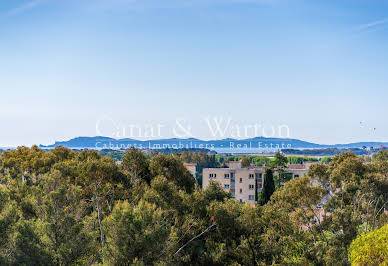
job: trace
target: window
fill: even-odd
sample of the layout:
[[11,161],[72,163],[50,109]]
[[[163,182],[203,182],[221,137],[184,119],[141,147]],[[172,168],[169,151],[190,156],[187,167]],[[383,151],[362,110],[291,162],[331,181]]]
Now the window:
[[262,178],[258,178],[258,183],[262,183]]
[[241,198],[240,201],[241,204],[243,202]]
[[262,184],[258,184],[258,188],[262,188]]
[[254,190],[254,185],[250,184],[249,186],[249,190]]
[[224,187],[225,189],[229,189],[229,184],[225,184]]
[[216,174],[214,173],[210,173],[209,176],[209,178],[216,178]]
[[254,179],[254,174],[249,174],[249,179]]
[[229,174],[224,174],[224,178],[227,179],[229,179]]
[[254,195],[249,195],[249,200],[254,200]]
[[242,189],[240,187],[240,193],[242,193]]
[[242,183],[242,178],[240,178],[240,183]]
[[295,173],[294,177],[297,178],[300,176],[296,174]]

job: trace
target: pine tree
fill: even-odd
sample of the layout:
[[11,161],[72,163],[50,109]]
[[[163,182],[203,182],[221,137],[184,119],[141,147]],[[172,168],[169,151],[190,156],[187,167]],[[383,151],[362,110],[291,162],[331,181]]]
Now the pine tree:
[[260,202],[259,200],[260,205],[264,205],[269,201],[271,196],[275,191],[275,187],[273,175],[273,170],[269,168],[265,170],[264,180],[262,192],[260,198]]

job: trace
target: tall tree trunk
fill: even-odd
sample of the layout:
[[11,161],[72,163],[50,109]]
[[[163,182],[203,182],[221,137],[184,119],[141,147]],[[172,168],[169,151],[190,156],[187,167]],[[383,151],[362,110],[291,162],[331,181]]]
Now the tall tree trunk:
[[366,219],[365,232],[369,231],[368,230],[369,219],[369,215],[370,203],[371,205],[374,201],[374,200],[371,200],[368,202],[367,209]]
[[380,201],[380,197],[379,197],[375,205],[373,216],[373,224],[371,230],[371,232],[374,228],[375,227],[376,213],[379,201]]
[[98,216],[98,220],[99,226],[101,236],[101,240],[102,250],[104,247],[104,235],[102,225],[101,216],[101,212],[99,202],[97,190],[97,184],[95,184],[95,195],[96,207]]

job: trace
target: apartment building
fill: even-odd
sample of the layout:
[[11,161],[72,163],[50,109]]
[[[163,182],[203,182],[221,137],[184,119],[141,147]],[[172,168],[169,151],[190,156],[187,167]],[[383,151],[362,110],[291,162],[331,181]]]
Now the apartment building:
[[[241,168],[241,162],[230,162],[226,164],[229,168],[203,168],[203,177],[202,184],[204,188],[209,185],[211,181],[219,182],[225,190],[230,192],[235,199],[241,202],[248,202],[255,206],[257,199],[257,194],[262,191],[263,179],[266,167],[255,167]],[[290,165],[285,169],[285,173],[291,178],[295,178],[300,177],[308,173],[308,170],[311,164],[307,163],[302,165]]]

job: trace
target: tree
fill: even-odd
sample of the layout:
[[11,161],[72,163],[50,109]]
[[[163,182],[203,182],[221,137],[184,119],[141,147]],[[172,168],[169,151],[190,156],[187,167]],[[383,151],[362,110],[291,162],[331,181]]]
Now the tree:
[[326,237],[321,225],[322,216],[317,207],[321,202],[322,198],[326,195],[326,190],[318,186],[312,185],[312,181],[308,175],[300,178],[294,179],[288,182],[279,190],[274,193],[271,198],[271,204],[279,209],[282,209],[287,212],[289,216],[297,228],[306,228],[311,234],[315,244],[319,240],[319,236],[323,241],[327,242]]
[[123,169],[127,174],[130,178],[142,180],[149,184],[151,183],[151,175],[149,167],[149,160],[143,152],[133,147],[131,147],[125,154],[122,159],[122,165]]
[[275,187],[273,175],[273,170],[269,168],[268,167],[265,171],[263,186],[262,191],[260,197],[260,205],[264,205],[270,200],[271,196],[275,191]]
[[379,161],[383,161],[387,162],[388,160],[388,150],[380,150],[379,152],[372,155],[372,159],[375,160]]
[[210,226],[214,225],[213,231],[209,232],[204,243],[207,247],[210,261],[204,264],[231,265],[258,265],[261,260],[261,251],[259,237],[262,231],[262,225],[256,209],[249,204],[241,204],[233,199],[228,199],[222,202],[212,202],[207,209],[210,216],[214,218],[214,222]]
[[17,205],[10,200],[9,190],[4,186],[0,184],[0,265],[6,264],[7,259],[5,254],[7,254],[7,249],[9,248],[9,244],[11,237],[12,233],[14,229],[13,227],[16,222],[18,218],[17,209],[16,211]]
[[[350,153],[343,153],[333,157],[330,163],[311,166],[308,176],[290,180],[275,192],[274,172],[285,168],[284,156],[280,154],[275,159],[277,166],[266,170],[264,176],[264,185],[258,206],[238,202],[215,181],[203,190],[195,185],[195,180],[183,165],[181,160],[197,163],[207,167],[219,165],[215,157],[200,153],[186,153],[179,155],[154,155],[149,158],[136,149],[128,151],[125,161],[120,167],[113,159],[91,150],[79,152],[60,147],[50,151],[45,151],[36,147],[30,148],[23,147],[0,154],[0,265],[155,265],[349,265],[350,261],[357,265],[384,264],[386,255],[386,230],[382,233],[377,233],[388,221],[388,215],[384,212],[388,206],[388,160],[385,152],[377,153],[370,162]],[[252,163],[268,165],[265,157],[248,157]],[[242,157],[232,156],[231,160],[238,161]],[[300,158],[291,158],[296,164]]]
[[349,260],[352,265],[388,265],[388,224],[369,233],[364,233],[360,235],[354,240],[352,242],[349,249]]
[[33,221],[29,221],[24,219],[20,219],[15,223],[14,228],[10,240],[8,244],[7,254],[8,260],[8,265],[56,265],[53,262],[53,258],[50,253],[45,250],[44,244],[38,232],[37,224]]
[[285,209],[281,208],[276,204],[274,205],[270,202],[258,209],[258,216],[260,217],[260,221],[263,226],[263,231],[258,238],[261,243],[260,250],[262,254],[261,263],[260,265],[313,265],[313,263],[309,262],[307,258],[310,244],[311,244],[310,235],[299,228],[295,226],[295,224],[291,219],[288,212]]
[[252,162],[257,166],[270,166],[272,163],[271,159],[267,157],[263,156],[255,156],[253,157],[252,158]]
[[241,166],[242,168],[246,168],[250,166],[250,161],[248,157],[243,157],[241,160]]
[[349,245],[357,236],[361,230],[366,231],[372,230],[375,225],[379,223],[385,205],[388,199],[388,180],[384,172],[384,162],[375,160],[370,163],[364,163],[361,158],[350,152],[346,152],[333,157],[332,161],[327,165],[319,165],[312,168],[309,174],[314,175],[316,182],[327,189],[329,193],[329,197],[324,205],[324,211],[330,214],[323,217],[320,228],[328,235],[327,244],[322,248],[315,247],[320,251],[320,262],[326,264],[348,264],[347,258]]
[[288,160],[286,156],[280,152],[277,152],[275,155],[275,157],[273,162],[273,166],[278,169],[279,169],[283,168],[287,166]]
[[87,232],[84,218],[87,213],[88,204],[82,197],[82,189],[78,186],[72,184],[57,171],[55,171],[42,181],[42,190],[37,192],[35,201],[40,203],[34,205],[38,218],[36,221],[40,234],[44,240],[45,248],[48,253],[52,254],[53,262],[58,265],[63,265],[80,264],[84,261],[91,261],[95,253],[93,240],[97,234]]
[[116,199],[117,195],[121,195],[122,185],[121,183],[125,183],[123,176],[113,159],[108,157],[102,157],[95,151],[86,150],[79,153],[78,157],[78,166],[75,173],[72,174],[75,176],[75,184],[80,186],[83,190],[83,199],[89,203],[90,215],[94,211],[97,217],[98,229],[100,233],[101,248],[103,249],[105,240],[102,221],[105,214],[110,212]]
[[161,175],[154,178],[153,179],[151,184],[151,188],[147,188],[143,194],[143,198],[149,202],[163,209],[172,210],[176,211],[180,215],[182,215],[188,211],[186,203],[184,199],[187,194],[180,189],[175,185],[173,181],[170,181],[165,177]]
[[170,214],[152,204],[142,201],[134,207],[128,202],[124,201],[116,204],[111,214],[104,219],[104,223],[106,234],[106,248],[104,251],[105,262],[111,265],[129,265],[135,262],[141,262],[147,265],[151,265],[158,261],[159,257],[165,247],[171,230],[169,220]]
[[178,188],[183,189],[190,194],[194,190],[196,179],[191,174],[184,166],[181,160],[175,156],[171,155],[157,154],[159,155],[154,156],[151,161],[150,166],[151,173],[153,177],[160,176],[158,175],[164,176],[170,181],[174,182],[174,183]]
[[321,159],[321,163],[327,164],[331,162],[332,158],[333,157],[326,156]]
[[288,161],[288,159],[285,155],[280,152],[275,153],[275,157],[272,163],[272,167],[274,168],[277,173],[276,180],[276,188],[279,188],[284,182],[289,181],[290,177],[287,177],[285,173],[285,169],[287,165]]

